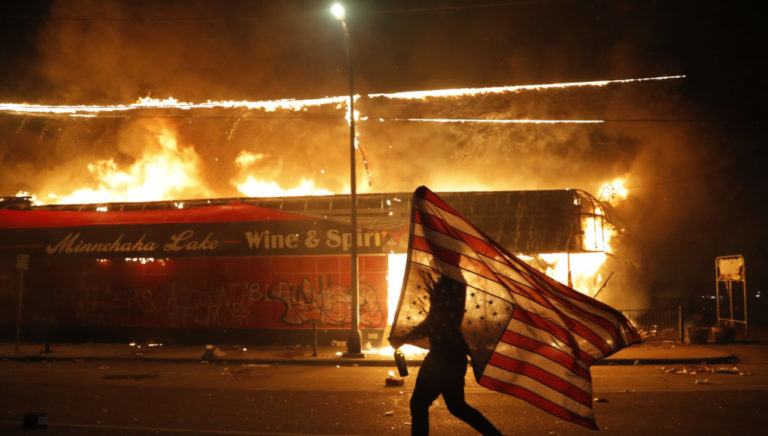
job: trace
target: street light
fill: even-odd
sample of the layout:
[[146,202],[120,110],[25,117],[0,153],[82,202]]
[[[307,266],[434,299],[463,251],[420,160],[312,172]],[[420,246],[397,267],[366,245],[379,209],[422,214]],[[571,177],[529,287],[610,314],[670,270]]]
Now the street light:
[[350,38],[346,20],[345,8],[340,3],[334,3],[331,8],[331,12],[341,23],[344,31],[349,73],[349,114],[350,136],[350,225],[352,243],[350,247],[351,263],[351,324],[347,342],[347,351],[342,357],[358,358],[365,357],[362,353],[362,340],[359,328],[359,289],[358,266],[357,227],[357,207],[355,151],[354,87],[353,59],[352,58]]

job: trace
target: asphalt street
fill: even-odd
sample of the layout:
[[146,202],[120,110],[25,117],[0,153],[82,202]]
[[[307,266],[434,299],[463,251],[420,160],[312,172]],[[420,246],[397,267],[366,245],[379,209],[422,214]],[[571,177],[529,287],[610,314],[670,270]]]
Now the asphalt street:
[[[119,435],[181,434],[186,435],[295,435],[380,434],[405,435],[410,433],[408,403],[417,368],[404,381],[404,386],[386,386],[388,367],[175,363],[128,361],[102,362],[92,361],[36,362],[0,361],[0,434]],[[740,345],[741,362],[736,364],[739,374],[707,372],[698,364],[613,366],[593,367],[594,409],[602,435],[744,435],[763,434],[764,420],[768,413],[768,364],[762,344],[751,350]],[[520,400],[484,389],[475,383],[470,371],[467,377],[467,399],[507,434],[544,435],[584,435],[596,433],[553,417]],[[474,431],[450,415],[441,399],[431,408],[432,435],[471,435]],[[22,415],[30,412],[47,413],[48,428],[37,430],[22,430]],[[734,364],[708,365],[707,369],[731,370]]]

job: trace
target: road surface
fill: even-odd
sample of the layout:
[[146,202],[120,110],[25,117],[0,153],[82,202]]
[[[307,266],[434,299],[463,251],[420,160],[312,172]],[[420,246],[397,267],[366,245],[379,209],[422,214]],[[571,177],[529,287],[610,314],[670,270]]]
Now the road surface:
[[[21,429],[22,414],[32,412],[47,413],[49,425],[41,434],[77,435],[82,434],[127,435],[329,435],[350,434],[373,435],[407,435],[410,431],[408,404],[417,368],[413,368],[403,387],[384,386],[390,368],[354,366],[311,366],[130,362],[4,362],[0,362],[0,434],[34,434]],[[602,435],[763,435],[768,408],[768,363],[756,360],[737,364],[745,375],[712,373],[680,374],[669,370],[695,369],[698,365],[638,366],[598,366],[592,368],[596,415]],[[508,435],[596,435],[591,431],[558,419],[522,401],[478,386],[468,371],[466,399]],[[472,435],[473,430],[450,415],[441,399],[431,409],[432,435]],[[723,369],[733,365],[714,365]]]

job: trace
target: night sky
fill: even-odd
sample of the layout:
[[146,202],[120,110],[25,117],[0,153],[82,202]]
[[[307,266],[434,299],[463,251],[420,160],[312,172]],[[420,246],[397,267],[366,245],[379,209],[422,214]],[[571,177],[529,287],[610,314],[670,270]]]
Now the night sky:
[[[361,94],[447,88],[538,84],[678,75],[685,79],[584,89],[398,104],[361,100],[361,115],[398,117],[606,119],[600,127],[556,126],[537,127],[439,126],[391,124],[360,126],[360,140],[369,158],[373,184],[362,188],[372,192],[408,191],[419,185],[447,185],[435,172],[452,174],[493,190],[581,188],[596,195],[601,183],[626,175],[629,198],[616,205],[616,213],[636,242],[650,290],[661,295],[673,295],[687,301],[714,292],[714,258],[719,255],[744,254],[750,293],[768,288],[764,264],[768,260],[765,201],[768,190],[764,169],[766,79],[759,62],[765,57],[765,25],[756,5],[703,1],[360,1],[348,2],[347,16],[355,65],[355,91]],[[60,104],[129,104],[144,96],[194,101],[229,99],[250,100],[336,96],[349,92],[342,26],[329,13],[330,1],[186,0],[144,1],[8,1],[0,4],[0,102]],[[345,127],[343,112],[329,111],[276,121],[251,119],[238,124],[236,113],[212,118],[196,112],[187,119],[171,118],[184,142],[194,147],[202,161],[202,179],[210,180],[207,191],[193,195],[238,195],[222,179],[233,169],[214,162],[231,161],[241,148],[270,155],[270,164],[256,170],[263,177],[285,182],[301,173],[336,192],[343,192]],[[19,190],[36,191],[80,175],[86,161],[114,156],[118,164],[129,164],[138,153],[125,140],[142,120],[113,118],[99,121],[46,120],[0,113],[0,195],[13,195]],[[320,166],[339,178],[316,179]],[[326,149],[329,141],[340,143],[338,154]],[[768,318],[764,304],[752,317]]]

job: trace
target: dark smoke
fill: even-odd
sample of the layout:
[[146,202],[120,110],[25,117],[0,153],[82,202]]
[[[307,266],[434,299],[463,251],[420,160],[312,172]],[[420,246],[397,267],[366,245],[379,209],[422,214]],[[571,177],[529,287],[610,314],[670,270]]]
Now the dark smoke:
[[[523,2],[518,6],[414,11],[419,6],[462,6],[467,2],[358,1],[349,6],[357,89],[360,94],[437,88],[490,86],[688,74],[685,80],[406,102],[364,97],[359,102],[360,113],[371,120],[358,122],[359,137],[369,163],[372,187],[358,160],[359,189],[364,192],[408,191],[421,184],[434,189],[545,189],[578,188],[597,195],[602,183],[625,176],[630,198],[616,206],[616,213],[640,248],[632,256],[639,259],[650,286],[674,294],[697,294],[710,287],[713,256],[750,249],[736,243],[710,242],[717,224],[727,223],[734,203],[722,200],[737,190],[740,201],[749,198],[749,190],[739,191],[738,163],[751,155],[727,150],[729,135],[743,126],[706,123],[722,113],[711,109],[723,102],[738,107],[738,99],[721,90],[701,91],[721,79],[710,67],[739,41],[724,39],[730,33],[717,27],[720,11],[714,6],[696,7],[707,19],[690,15],[690,4],[671,6],[642,2]],[[311,98],[345,94],[348,90],[344,39],[339,24],[328,15],[326,1],[115,1],[79,0],[42,3],[41,11],[24,10],[29,26],[23,30],[24,42],[14,46],[19,75],[4,73],[0,93],[4,101],[62,104],[130,103],[143,96],[178,98],[185,101]],[[240,195],[232,181],[249,175],[293,189],[301,179],[314,180],[316,187],[342,193],[348,189],[348,134],[343,108],[328,106],[297,113],[249,111],[142,112],[131,118],[72,119],[0,115],[0,193],[9,196],[22,189],[40,195],[76,186],[99,187],[86,165],[97,160],[113,159],[120,168],[130,168],[148,147],[157,146],[147,127],[160,121],[176,132],[180,146],[193,148],[200,160],[198,168],[203,189],[176,192],[179,198]],[[601,125],[514,125],[426,124],[398,121],[376,121],[377,117],[608,119]],[[262,157],[244,170],[233,163],[243,149]]]

